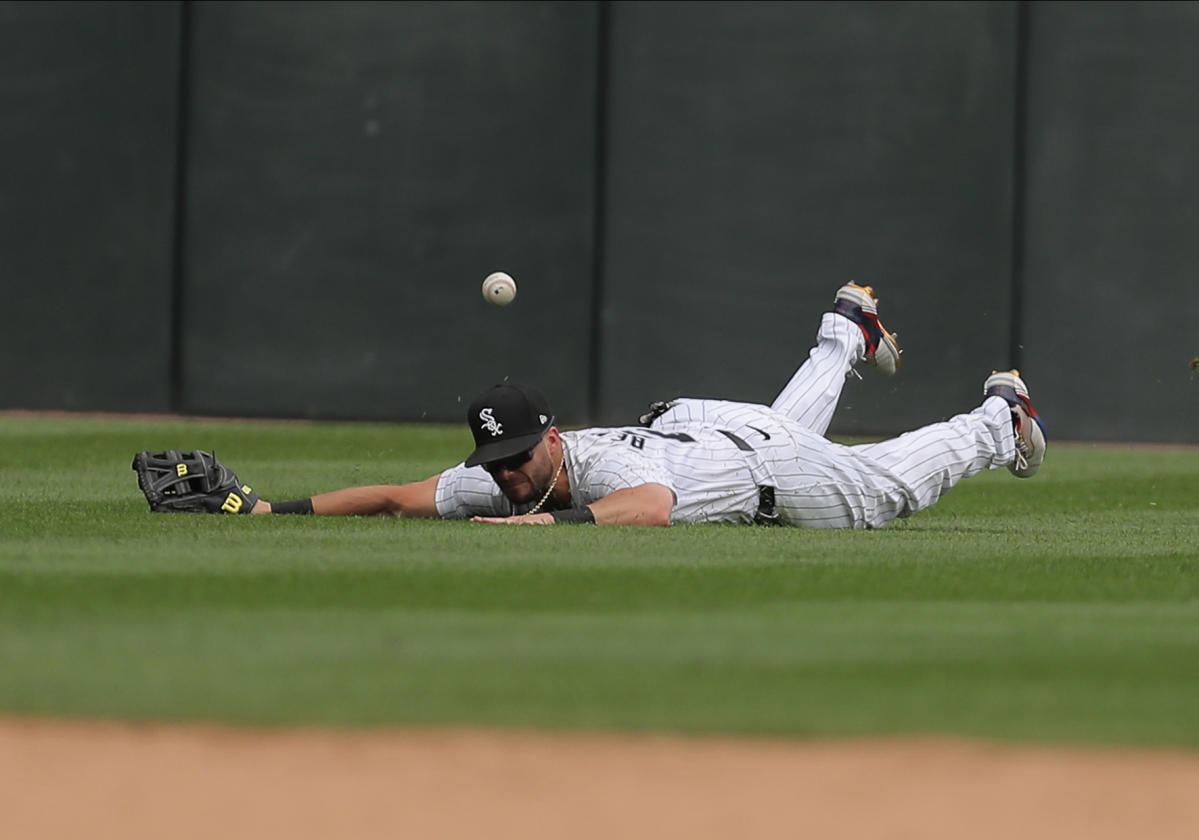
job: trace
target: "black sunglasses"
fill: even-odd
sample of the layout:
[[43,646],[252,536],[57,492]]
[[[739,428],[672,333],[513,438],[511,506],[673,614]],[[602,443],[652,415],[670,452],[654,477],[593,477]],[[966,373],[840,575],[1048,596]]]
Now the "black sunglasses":
[[536,446],[524,452],[502,459],[486,463],[482,465],[487,472],[492,473],[500,469],[511,471],[520,467],[532,459]]

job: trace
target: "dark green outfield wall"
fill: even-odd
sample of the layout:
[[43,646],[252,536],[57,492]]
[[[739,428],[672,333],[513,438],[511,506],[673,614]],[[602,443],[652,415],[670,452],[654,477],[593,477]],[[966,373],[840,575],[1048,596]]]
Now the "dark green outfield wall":
[[[301,417],[457,420],[474,392],[506,376],[541,383],[565,423],[627,421],[649,400],[681,393],[769,401],[802,358],[837,284],[874,283],[907,351],[899,378],[849,383],[834,432],[894,432],[971,407],[990,368],[1020,363],[1055,437],[1199,441],[1199,375],[1190,373],[1199,316],[1199,165],[1199,5],[1141,3],[197,3],[11,3],[0,7],[0,150],[7,165],[0,191],[0,407],[130,410]],[[477,286],[497,268],[514,273],[522,289],[516,305],[500,311],[482,303]]]
[[1025,218],[1027,254],[1023,332],[1029,371],[1044,383],[1044,410],[1063,434],[1079,438],[1199,441],[1199,371],[1189,372],[1187,363],[1199,356],[1199,86],[1199,3],[1085,4],[1034,4],[1029,51],[1028,209]]
[[175,225],[180,19],[178,4],[8,3],[0,5],[0,362],[0,407],[153,411],[168,408],[171,382],[173,243]]
[[[207,327],[183,332],[182,410],[293,416],[460,419],[473,394],[505,376],[541,382],[564,414],[580,418],[586,409],[595,193],[597,7],[593,4],[481,4],[198,4],[193,9],[185,309]],[[520,305],[501,312],[485,305],[478,288],[486,273],[505,269],[523,281]]]
[[[1009,4],[632,4],[613,9],[603,363],[602,418],[615,420],[621,407],[662,394],[694,393],[770,402],[808,351],[819,321],[841,282],[876,285],[888,322],[901,333],[910,368],[900,380],[851,383],[836,422],[843,430],[899,430],[972,405],[981,375],[1007,360],[1012,227],[1011,197],[1016,6]],[[948,312],[977,314],[970,319],[947,317]]]

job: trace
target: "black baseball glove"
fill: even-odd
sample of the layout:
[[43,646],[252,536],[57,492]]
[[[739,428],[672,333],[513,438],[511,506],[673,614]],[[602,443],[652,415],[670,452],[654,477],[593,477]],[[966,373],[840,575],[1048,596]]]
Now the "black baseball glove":
[[152,511],[175,513],[250,513],[259,496],[248,486],[241,484],[236,475],[216,459],[214,454],[199,450],[185,452],[170,450],[158,452],[143,451],[134,456],[132,468],[137,474],[139,486],[146,498]]

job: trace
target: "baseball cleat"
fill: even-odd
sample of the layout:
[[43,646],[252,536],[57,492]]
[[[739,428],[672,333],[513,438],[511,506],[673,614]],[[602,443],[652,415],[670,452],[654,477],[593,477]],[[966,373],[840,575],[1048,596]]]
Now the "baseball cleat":
[[984,397],[998,396],[1008,402],[1011,408],[1016,441],[1016,458],[1007,468],[1019,478],[1030,478],[1039,470],[1044,459],[1047,446],[1044,424],[1033,407],[1027,386],[1016,369],[1008,371],[993,371],[984,384]]
[[879,320],[877,312],[878,299],[874,298],[872,287],[848,283],[838,290],[832,312],[845,316],[859,326],[864,334],[866,342],[865,361],[886,376],[894,375],[900,366],[902,352],[897,341],[897,335],[886,330]]

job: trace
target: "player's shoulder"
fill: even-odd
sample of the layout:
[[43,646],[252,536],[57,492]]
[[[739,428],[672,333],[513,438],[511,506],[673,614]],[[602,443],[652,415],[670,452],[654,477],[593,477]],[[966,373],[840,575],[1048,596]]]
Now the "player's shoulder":
[[435,504],[439,515],[443,518],[451,519],[466,518],[473,515],[510,515],[514,512],[513,507],[493,480],[481,467],[466,467],[463,462],[442,471],[437,477],[435,489]]

